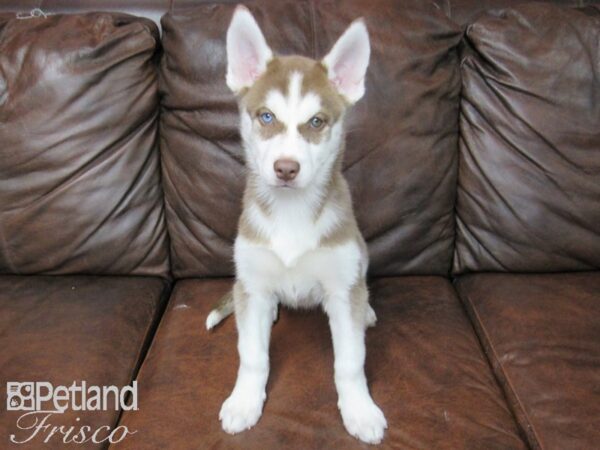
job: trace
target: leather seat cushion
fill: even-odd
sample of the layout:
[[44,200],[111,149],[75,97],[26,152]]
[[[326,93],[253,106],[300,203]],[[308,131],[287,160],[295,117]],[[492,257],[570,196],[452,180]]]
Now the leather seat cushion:
[[600,272],[587,273],[527,275],[478,274],[459,278],[457,287],[471,315],[498,377],[501,381],[532,447],[557,450],[597,448],[600,438]]
[[[126,386],[133,380],[164,305],[166,290],[165,282],[157,278],[70,276],[66,277],[20,276],[0,276],[0,382],[1,398],[6,399],[6,382],[28,382],[48,381],[54,386],[69,386],[74,382],[85,381],[88,386]],[[54,414],[48,422],[53,425],[76,426],[91,426],[93,430],[101,426],[115,426],[120,411],[74,411],[68,408],[63,414]],[[31,435],[31,431],[18,430],[16,420],[22,415],[23,411],[8,411],[3,406],[0,412],[0,435],[4,439],[2,447],[7,448],[11,433],[19,440]],[[15,448],[41,448],[44,437],[40,434],[27,444],[15,445]],[[61,438],[57,434],[43,448],[65,448]],[[90,442],[83,445],[74,445],[78,448],[90,448]]]
[[[324,313],[281,310],[278,322],[274,325],[270,350],[271,370],[263,415],[255,428],[232,437],[221,430],[218,416],[221,404],[233,388],[238,365],[235,323],[232,316],[210,333],[204,329],[204,321],[213,303],[231,287],[230,280],[217,280],[187,280],[176,283],[170,303],[139,376],[140,410],[123,414],[121,423],[139,431],[118,446],[123,449],[186,448],[269,449],[273,448],[300,449],[357,449],[366,447],[346,433],[339,414],[333,379],[333,354],[327,320]],[[386,414],[389,426],[381,448],[514,449],[525,448],[513,418],[450,283],[439,277],[380,278],[371,284],[373,303],[378,316],[378,324],[368,331],[366,372],[374,399]]]

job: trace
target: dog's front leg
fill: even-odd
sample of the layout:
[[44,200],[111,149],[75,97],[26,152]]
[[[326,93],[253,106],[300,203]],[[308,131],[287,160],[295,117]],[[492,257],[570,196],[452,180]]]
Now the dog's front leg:
[[237,433],[250,428],[257,423],[261,415],[264,401],[266,397],[265,389],[269,371],[269,358],[268,353],[270,334],[273,318],[273,299],[265,295],[243,292],[238,283],[234,289],[235,313],[238,335],[238,349],[240,360],[240,365],[235,386],[229,398],[223,403],[219,416],[224,430],[229,433]]
[[364,370],[365,354],[365,330],[366,322],[363,317],[368,305],[366,298],[352,298],[358,293],[351,292],[332,292],[324,305],[329,318],[334,350],[335,361],[334,365],[335,373],[335,382],[338,395],[338,404],[345,427],[350,434],[367,443],[378,443],[382,440],[387,423],[383,414],[379,407],[375,404],[370,395]]

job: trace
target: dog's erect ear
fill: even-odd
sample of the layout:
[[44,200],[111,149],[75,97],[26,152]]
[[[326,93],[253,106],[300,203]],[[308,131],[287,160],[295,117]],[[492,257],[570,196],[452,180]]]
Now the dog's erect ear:
[[229,88],[236,93],[247,87],[251,86],[266,69],[266,65],[273,56],[259,27],[251,13],[245,6],[239,5],[235,10],[232,20],[227,32],[227,68],[226,81]]
[[353,22],[337,41],[329,53],[322,61],[327,68],[329,78],[341,94],[352,103],[356,102],[364,95],[365,89],[365,84],[364,79],[369,62],[370,52],[369,34],[362,18]]

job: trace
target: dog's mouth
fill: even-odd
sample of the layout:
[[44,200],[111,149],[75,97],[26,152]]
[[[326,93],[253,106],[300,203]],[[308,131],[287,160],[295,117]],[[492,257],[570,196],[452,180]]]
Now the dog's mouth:
[[283,181],[279,180],[274,184],[271,186],[275,188],[290,189],[294,189],[298,187],[297,184],[292,181]]

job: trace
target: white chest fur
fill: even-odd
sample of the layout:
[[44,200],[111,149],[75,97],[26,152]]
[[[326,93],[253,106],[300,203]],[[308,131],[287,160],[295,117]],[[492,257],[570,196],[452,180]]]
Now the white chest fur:
[[237,275],[247,288],[262,293],[276,293],[282,302],[295,306],[318,302],[325,292],[351,286],[359,276],[361,264],[365,264],[358,243],[352,241],[335,247],[319,248],[320,239],[338,223],[338,215],[333,207],[325,207],[317,220],[314,219],[314,210],[308,205],[298,202],[274,205],[273,212],[267,216],[257,205],[248,205],[249,218],[254,226],[265,236],[269,236],[268,243],[258,243],[240,236],[236,239],[235,256]]
[[271,212],[268,216],[255,204],[250,205],[249,218],[253,225],[260,231],[263,236],[268,236],[270,241],[268,247],[281,261],[285,267],[293,267],[301,256],[316,249],[322,237],[332,230],[339,221],[338,213],[331,207],[326,206],[317,219],[315,216],[314,208],[308,199],[299,196],[291,199],[287,198],[273,203]]

